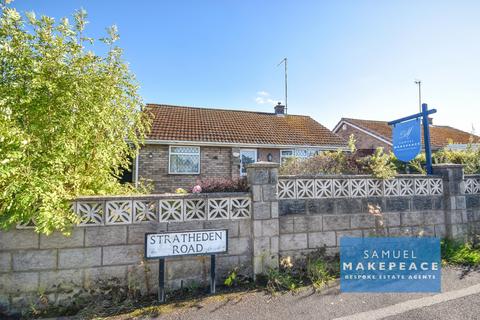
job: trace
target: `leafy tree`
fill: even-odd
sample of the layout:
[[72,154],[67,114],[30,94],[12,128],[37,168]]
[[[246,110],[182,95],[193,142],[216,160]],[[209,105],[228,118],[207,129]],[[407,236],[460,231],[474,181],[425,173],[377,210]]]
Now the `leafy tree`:
[[66,17],[58,21],[48,16],[36,17],[34,13],[27,13],[25,18],[14,9],[3,5],[0,20],[0,228],[7,228],[22,222],[35,221],[37,231],[47,233],[57,230],[68,232],[69,228],[77,219],[70,209],[70,201],[80,195],[113,194],[135,192],[131,186],[119,185],[117,178],[129,164],[129,158],[135,155],[150,125],[140,111],[142,102],[137,92],[137,84],[127,65],[122,59],[122,51],[114,44],[118,37],[116,26],[108,28],[108,36],[100,40],[107,48],[104,56],[97,55],[89,50],[96,41],[85,36],[86,12],[82,10],[75,13],[73,26]]

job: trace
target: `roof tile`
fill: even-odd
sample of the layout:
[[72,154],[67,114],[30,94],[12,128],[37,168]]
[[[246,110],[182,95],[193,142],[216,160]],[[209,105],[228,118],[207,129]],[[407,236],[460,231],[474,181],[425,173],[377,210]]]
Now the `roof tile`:
[[[480,137],[449,126],[430,125],[430,132],[432,147],[437,149],[448,145],[450,140],[454,143],[465,144],[471,142],[471,138],[475,142],[480,140]],[[343,121],[350,123],[370,132],[387,140],[391,141],[392,133],[392,129],[386,121],[369,120],[348,118],[342,118]],[[422,129],[422,142],[423,140],[423,127]]]
[[152,128],[148,137],[149,140],[165,140],[233,143],[279,145],[322,146],[345,147],[346,143],[341,137],[335,134],[308,116],[294,115],[277,116],[273,113],[269,113],[229,110],[178,106],[151,104],[147,104],[145,110],[153,119]]

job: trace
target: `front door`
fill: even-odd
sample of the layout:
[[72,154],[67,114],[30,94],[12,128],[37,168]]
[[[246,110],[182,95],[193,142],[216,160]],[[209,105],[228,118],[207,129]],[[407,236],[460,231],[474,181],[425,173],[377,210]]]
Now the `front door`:
[[247,172],[246,169],[246,165],[257,161],[257,150],[255,149],[241,149],[240,152],[240,174],[241,176],[245,176]]

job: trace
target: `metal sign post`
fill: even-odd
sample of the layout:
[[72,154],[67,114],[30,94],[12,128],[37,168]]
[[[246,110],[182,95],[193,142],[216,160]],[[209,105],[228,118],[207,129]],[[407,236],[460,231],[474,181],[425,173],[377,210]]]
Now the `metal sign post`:
[[145,233],[145,259],[158,259],[159,263],[158,280],[159,284],[158,291],[158,301],[163,304],[166,300],[165,287],[165,258],[172,256],[189,256],[210,255],[210,294],[215,293],[216,281],[215,282],[216,272],[216,258],[215,254],[228,252],[228,229],[223,229],[219,230],[204,230],[177,232],[153,233]]
[[428,106],[424,103],[422,106],[422,112],[402,118],[392,121],[387,124],[394,126],[397,124],[402,123],[414,119],[422,118],[423,126],[424,142],[424,146],[426,158],[426,170],[428,175],[432,175],[432,167],[431,148],[430,137],[429,126],[428,115],[433,114],[438,111],[435,109],[428,110]]
[[216,280],[215,282],[216,274],[216,256],[211,254],[210,276],[210,293],[213,294],[215,293],[216,289]]
[[159,262],[159,270],[158,279],[159,283],[158,294],[158,301],[163,304],[166,300],[165,293],[165,259],[160,257]]
[[[430,114],[428,110],[427,104],[422,104],[422,108],[424,139],[425,152],[426,158],[426,162],[427,174],[430,175],[432,174],[432,168],[431,147],[430,138],[429,125],[428,114]],[[433,108],[432,113],[434,113],[437,111]]]

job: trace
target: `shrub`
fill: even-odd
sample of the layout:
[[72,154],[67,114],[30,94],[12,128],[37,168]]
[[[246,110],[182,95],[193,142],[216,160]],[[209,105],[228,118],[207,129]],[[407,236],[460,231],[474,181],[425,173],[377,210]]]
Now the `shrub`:
[[322,174],[325,175],[350,174],[359,174],[363,172],[363,164],[358,161],[357,153],[352,154],[339,150],[337,151],[326,151],[312,157],[304,159],[294,157],[286,160],[281,166],[279,172],[284,175]]
[[348,153],[340,150],[336,151],[329,151],[323,152],[313,157],[304,159],[296,158],[290,158],[281,165],[280,170],[280,174],[287,175],[295,175],[314,174],[327,175],[350,174],[370,174],[381,179],[388,179],[393,178],[396,174],[396,168],[392,161],[392,155],[383,153],[383,148],[377,148],[376,152],[371,156],[361,157],[355,148],[351,147],[352,153]]
[[373,155],[367,157],[363,160],[365,164],[366,172],[371,174],[375,177],[381,179],[389,179],[394,178],[397,173],[396,168],[392,161],[392,156],[388,154],[384,153],[383,148],[378,147]]
[[465,150],[451,150],[443,149],[437,152],[433,156],[433,161],[436,163],[445,163],[464,164],[464,170],[466,174],[480,174],[480,148],[474,149],[470,143]]
[[442,259],[447,263],[466,266],[480,266],[480,248],[476,245],[470,242],[464,243],[464,242],[446,239],[441,241],[441,249]]
[[227,192],[248,192],[249,189],[246,178],[243,177],[241,178],[232,179],[228,178],[210,178],[204,179],[200,181],[192,188],[192,192],[196,191],[201,190],[202,193]]

